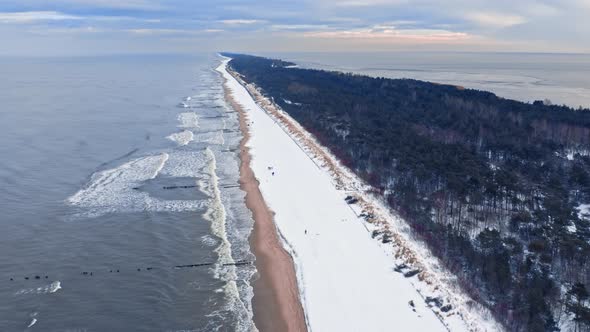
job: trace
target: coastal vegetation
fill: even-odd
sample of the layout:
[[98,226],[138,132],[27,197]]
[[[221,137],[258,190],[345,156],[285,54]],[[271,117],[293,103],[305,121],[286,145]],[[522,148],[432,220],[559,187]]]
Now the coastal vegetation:
[[590,228],[589,204],[590,200],[590,110],[569,108],[540,101],[527,103],[505,99],[488,92],[407,79],[391,79],[317,70],[294,68],[290,62],[243,55],[227,54],[233,58],[228,65],[247,82],[253,83],[327,147],[348,167],[361,177],[398,212],[404,217],[418,237],[425,242],[444,265],[457,276],[462,288],[475,300],[488,307],[510,331],[554,331],[568,321],[578,330],[590,330],[589,282]]

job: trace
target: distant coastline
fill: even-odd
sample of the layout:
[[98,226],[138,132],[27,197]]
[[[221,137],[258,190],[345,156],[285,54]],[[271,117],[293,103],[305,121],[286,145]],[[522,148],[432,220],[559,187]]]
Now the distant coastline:
[[295,62],[303,68],[308,68],[347,72],[375,77],[398,78],[406,78],[452,85],[463,86],[467,89],[474,89],[490,91],[503,98],[513,99],[525,102],[548,99],[558,105],[564,104],[574,108],[581,106],[586,108],[590,107],[590,54],[578,53],[495,52],[395,51],[393,52],[352,52],[268,53],[269,56]]

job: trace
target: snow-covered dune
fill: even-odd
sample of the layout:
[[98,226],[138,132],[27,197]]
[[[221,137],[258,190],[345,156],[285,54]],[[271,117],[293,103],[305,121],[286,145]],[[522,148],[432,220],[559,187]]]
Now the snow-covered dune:
[[252,157],[251,166],[260,183],[260,189],[269,208],[275,212],[275,222],[287,250],[291,252],[296,266],[302,301],[310,330],[321,331],[444,331],[449,329],[457,331],[470,329],[457,318],[445,323],[430,309],[409,278],[400,273],[394,271],[395,261],[371,235],[363,221],[345,200],[348,193],[339,189],[329,171],[323,167],[318,166],[293,137],[255,102],[245,87],[226,71],[227,58],[218,69],[227,80],[226,84],[236,102],[241,105],[248,119],[251,138],[248,143]]

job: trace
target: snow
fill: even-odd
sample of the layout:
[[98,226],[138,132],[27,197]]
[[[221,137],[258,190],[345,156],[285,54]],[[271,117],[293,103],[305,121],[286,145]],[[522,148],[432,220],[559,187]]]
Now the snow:
[[578,217],[583,220],[586,220],[590,219],[590,204],[581,204],[576,207],[576,208],[578,211]]
[[566,159],[570,161],[573,161],[578,154],[581,156],[588,156],[590,155],[590,151],[586,149],[574,148],[568,148],[566,149],[565,149],[561,152],[557,151],[555,154],[559,157],[565,158]]
[[[441,294],[444,285],[422,283],[416,276],[407,278],[393,270],[401,260],[392,254],[391,245],[388,246],[370,236],[376,227],[358,216],[364,210],[359,206],[346,204],[345,199],[350,193],[335,181],[331,172],[318,163],[298,139],[289,134],[275,119],[258,106],[244,86],[226,71],[226,65],[229,59],[225,58],[217,69],[227,80],[226,84],[236,102],[241,105],[247,116],[251,136],[248,144],[252,158],[251,166],[260,184],[260,189],[267,204],[275,213],[275,222],[285,247],[292,255],[295,263],[300,291],[309,329],[319,331],[386,331],[397,330],[428,331],[443,331],[492,330],[501,329],[493,322],[489,322],[467,310],[445,314],[438,309],[429,307],[423,299],[427,296]],[[377,198],[365,197],[366,201],[375,206],[375,213],[399,222],[395,217],[385,210]],[[359,185],[353,174],[344,171],[352,186]],[[422,248],[418,256],[430,257]],[[453,308],[464,303],[453,299]]]
[[567,231],[571,233],[576,233],[577,229],[576,225],[572,222],[570,222],[570,224],[566,226]]

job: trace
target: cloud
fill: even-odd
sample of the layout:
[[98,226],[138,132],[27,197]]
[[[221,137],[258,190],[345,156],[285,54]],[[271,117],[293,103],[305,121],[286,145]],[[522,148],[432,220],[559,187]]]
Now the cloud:
[[98,21],[110,22],[119,21],[131,21],[147,23],[161,23],[162,21],[161,19],[155,18],[140,18],[128,16],[85,16],[87,17],[82,17],[82,19]]
[[[444,0],[310,0],[297,1],[287,0],[218,0],[214,1],[196,0],[0,0],[0,34],[7,37],[3,41],[7,46],[10,38],[20,47],[28,47],[27,40],[35,40],[26,32],[46,30],[46,35],[56,33],[55,40],[60,43],[60,33],[73,33],[101,32],[120,38],[147,40],[136,36],[161,36],[152,40],[160,42],[203,35],[209,48],[226,43],[233,48],[239,38],[248,40],[252,49],[270,50],[274,48],[277,40],[291,40],[283,45],[289,49],[314,50],[307,47],[326,49],[330,46],[345,45],[353,50],[356,45],[367,45],[364,40],[370,41],[375,49],[410,43],[420,46],[442,49],[446,42],[448,50],[455,50],[458,42],[469,46],[476,51],[491,45],[501,51],[506,44],[515,45],[533,50],[545,49],[549,51],[590,51],[590,39],[584,37],[590,33],[590,0]],[[17,37],[14,31],[23,31]]]
[[148,23],[160,23],[161,19],[146,19],[129,16],[86,16],[74,15],[53,11],[30,11],[26,12],[0,12],[0,23],[19,24],[24,24],[55,21],[101,21],[105,22],[124,21],[134,21]]
[[536,3],[530,5],[526,7],[526,10],[530,15],[544,17],[549,16],[553,16],[557,15],[561,13],[560,9],[556,7],[541,3]]
[[582,9],[589,10],[590,10],[590,2],[586,0],[573,0],[573,4],[578,7]]
[[96,34],[101,33],[112,32],[112,30],[101,29],[91,26],[86,26],[82,27],[60,28],[50,28],[52,29],[34,27],[28,30],[28,32],[35,35],[44,36],[57,36],[61,35],[88,34]]
[[151,29],[144,28],[140,29],[132,29],[126,30],[132,34],[141,35],[199,35],[205,33],[212,33],[221,32],[224,30],[218,29],[200,29],[196,30],[186,29]]
[[[110,8],[115,9],[142,10],[149,11],[161,10],[167,8],[160,1],[140,0],[52,0],[51,2],[55,5],[59,4],[80,7]],[[21,0],[24,2],[34,2],[37,0]]]
[[270,26],[271,30],[277,30],[279,31],[284,30],[293,31],[297,30],[301,31],[316,30],[321,30],[330,29],[329,25],[321,24],[274,24]]
[[390,6],[393,5],[397,5],[409,2],[408,0],[334,0],[329,2],[333,5],[340,7],[367,7],[382,6],[386,5]]
[[473,22],[478,25],[485,28],[504,28],[522,24],[527,22],[527,20],[524,16],[508,14],[489,12],[472,12],[465,15],[466,19]]
[[83,18],[79,16],[70,15],[54,11],[29,11],[27,12],[0,12],[0,22],[5,23],[28,23],[42,21],[52,21],[75,20],[79,20]]
[[265,20],[249,19],[228,19],[224,20],[220,20],[219,22],[226,25],[249,25],[263,23],[267,22]]
[[377,25],[368,29],[341,30],[331,31],[315,31],[304,33],[304,37],[313,38],[346,39],[388,41],[399,41],[412,42],[429,43],[465,41],[473,37],[465,32],[456,32],[444,30],[430,29],[396,29],[395,27],[386,25]]

